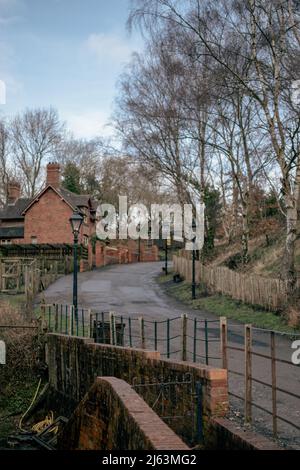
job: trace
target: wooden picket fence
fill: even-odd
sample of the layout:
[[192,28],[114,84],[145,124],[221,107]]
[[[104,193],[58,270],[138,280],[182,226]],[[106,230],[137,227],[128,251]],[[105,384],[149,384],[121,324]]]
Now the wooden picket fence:
[[[203,282],[210,292],[220,293],[249,304],[261,306],[269,310],[278,310],[284,308],[287,303],[287,289],[286,282],[282,280],[266,278],[261,276],[253,275],[249,275],[233,271],[226,267],[216,266],[209,266],[203,265],[200,261],[196,261],[195,270],[197,283]],[[192,261],[190,258],[190,253],[181,252],[180,256],[173,255],[173,270],[178,273],[185,279],[190,282],[192,278]]]

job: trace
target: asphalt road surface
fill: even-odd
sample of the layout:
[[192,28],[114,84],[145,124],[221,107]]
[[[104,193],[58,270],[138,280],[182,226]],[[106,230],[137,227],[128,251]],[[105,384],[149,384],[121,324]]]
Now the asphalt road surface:
[[[126,265],[114,265],[90,272],[80,273],[78,277],[78,293],[79,305],[84,308],[91,308],[95,311],[113,311],[120,315],[132,317],[133,346],[139,346],[139,323],[137,319],[142,315],[145,320],[146,337],[146,346],[149,350],[154,348],[153,320],[158,322],[158,348],[165,357],[167,353],[166,335],[167,319],[171,319],[169,332],[171,357],[180,358],[181,340],[181,314],[188,313],[188,360],[192,360],[194,349],[194,318],[197,318],[197,360],[204,363],[206,359],[204,324],[204,319],[208,319],[209,365],[220,366],[219,318],[207,312],[187,309],[184,305],[167,295],[156,280],[162,269],[163,263],[138,263]],[[244,374],[244,352],[232,349],[229,353],[229,378],[229,391],[239,396],[244,396],[244,378],[240,374]],[[277,363],[277,387],[299,395],[300,391],[300,366]],[[59,279],[43,293],[46,303],[70,304],[72,297],[72,274]],[[277,414],[300,427],[300,400],[278,391],[277,396]],[[300,431],[281,421],[278,421],[279,434],[281,442],[290,447],[300,449]],[[267,383],[271,383],[271,361],[259,356],[253,356],[253,377]],[[262,407],[272,411],[272,398],[271,389],[261,384],[253,382],[253,402]],[[244,344],[244,326],[235,321],[228,321],[228,345],[241,350]],[[253,330],[253,350],[260,354],[270,355],[270,333],[260,330]],[[271,437],[272,416],[253,406],[253,421],[256,428]],[[292,350],[291,346],[293,338],[276,335],[276,356],[288,362],[291,361]],[[239,419],[243,414],[244,405],[243,401],[232,396],[230,398],[234,418]]]

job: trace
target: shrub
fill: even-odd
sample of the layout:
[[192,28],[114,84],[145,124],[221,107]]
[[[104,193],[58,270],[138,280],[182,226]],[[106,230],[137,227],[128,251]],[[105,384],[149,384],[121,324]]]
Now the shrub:
[[[3,391],[8,383],[13,382],[19,382],[29,375],[36,374],[42,362],[43,354],[42,340],[37,329],[21,328],[24,324],[29,325],[25,320],[20,310],[5,302],[0,302],[0,339],[4,341],[6,346],[6,365],[0,365],[0,390]],[[29,326],[37,326],[37,323],[31,322]]]

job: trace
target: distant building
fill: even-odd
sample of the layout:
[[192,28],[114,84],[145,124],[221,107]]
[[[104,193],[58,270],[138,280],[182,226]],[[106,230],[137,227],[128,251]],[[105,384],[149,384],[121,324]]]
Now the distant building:
[[96,205],[89,195],[72,193],[61,186],[60,167],[59,163],[49,163],[47,166],[47,174],[45,187],[37,194],[32,198],[20,198],[21,191],[20,184],[14,180],[10,182],[8,188],[8,198],[6,206],[0,212],[0,245],[14,245],[18,244],[27,245],[43,245],[47,244],[55,246],[66,244],[70,245],[74,242],[69,219],[76,209],[84,218],[79,237],[79,242],[88,248],[91,242],[91,238],[95,231],[95,225]]

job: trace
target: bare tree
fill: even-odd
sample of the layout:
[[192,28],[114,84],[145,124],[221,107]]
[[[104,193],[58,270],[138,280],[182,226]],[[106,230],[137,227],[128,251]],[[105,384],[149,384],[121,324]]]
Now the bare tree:
[[12,159],[19,173],[23,183],[24,192],[28,197],[32,197],[40,187],[41,183],[41,172],[46,159],[54,158],[55,151],[61,140],[64,129],[64,125],[60,121],[57,112],[51,108],[49,109],[43,109],[27,110],[22,114],[17,115],[12,121],[10,125],[10,136],[12,144]]
[[[138,157],[161,173],[176,190],[180,203],[191,202],[193,190],[195,190],[195,170],[199,168],[198,142],[196,151],[190,136],[187,131],[187,123],[183,108],[183,98],[185,91],[185,74],[184,65],[178,56],[171,51],[166,37],[158,37],[148,45],[149,55],[142,57],[137,54],[128,71],[121,79],[120,96],[116,118],[116,125],[124,140],[126,152]],[[196,185],[199,192],[199,179]]]
[[152,34],[169,24],[184,34],[189,31],[197,59],[203,63],[203,56],[209,56],[215,65],[215,70],[228,77],[227,84],[227,92],[236,92],[254,101],[260,121],[260,129],[267,133],[274,158],[277,164],[277,171],[281,178],[282,193],[284,197],[286,221],[286,230],[285,253],[282,272],[291,291],[295,284],[294,253],[296,234],[297,212],[300,190],[300,165],[299,136],[300,114],[292,99],[292,82],[297,79],[300,66],[300,7],[298,1],[264,0],[221,0],[217,2],[193,0],[189,2],[179,2],[175,0],[136,0],[130,21],[138,20]]
[[9,177],[9,144],[10,146],[9,138],[9,134],[6,122],[2,119],[0,122],[0,204],[2,205],[6,203],[7,197],[7,185]]

